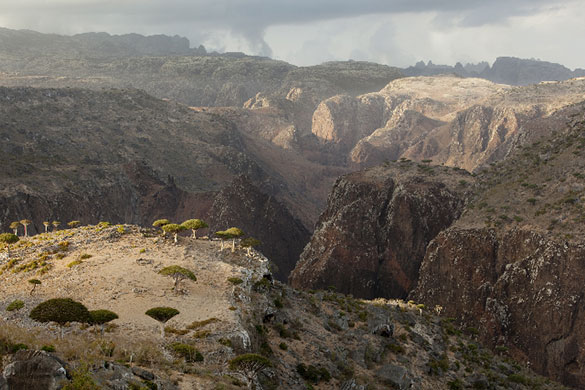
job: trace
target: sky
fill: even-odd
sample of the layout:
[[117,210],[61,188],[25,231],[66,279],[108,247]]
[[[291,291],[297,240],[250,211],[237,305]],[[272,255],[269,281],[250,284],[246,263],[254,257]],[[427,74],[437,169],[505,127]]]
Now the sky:
[[585,1],[581,0],[267,0],[0,0],[0,27],[70,35],[83,32],[104,31],[113,34],[127,33],[180,35],[188,38],[193,46],[203,45],[210,51],[240,51],[251,54],[268,56],[298,65],[311,65],[333,60],[363,60],[403,67],[430,60],[436,64],[475,63],[481,61],[493,62],[498,56],[533,58],[560,63],[572,69],[585,67]]

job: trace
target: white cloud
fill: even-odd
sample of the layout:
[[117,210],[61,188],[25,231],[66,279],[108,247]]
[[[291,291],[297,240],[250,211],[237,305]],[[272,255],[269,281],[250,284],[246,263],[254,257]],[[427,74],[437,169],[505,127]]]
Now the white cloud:
[[261,54],[273,53],[275,57],[299,64],[310,64],[336,59],[368,60],[402,66],[409,65],[420,59],[431,60],[436,63],[475,62],[482,60],[492,61],[499,55],[510,55],[527,58],[536,57],[565,64],[571,67],[585,67],[585,54],[578,46],[585,32],[585,3],[581,0],[561,0],[551,6],[548,0],[452,0],[446,1],[424,0],[137,0],[1,0],[0,25],[11,28],[27,28],[44,32],[71,34],[90,31],[105,31],[118,34],[125,33],[184,35],[195,45],[202,43],[210,48]]

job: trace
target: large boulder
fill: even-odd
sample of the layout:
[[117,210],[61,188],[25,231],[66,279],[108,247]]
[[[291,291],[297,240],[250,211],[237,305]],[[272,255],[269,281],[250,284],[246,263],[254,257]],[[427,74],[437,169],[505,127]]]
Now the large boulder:
[[67,375],[66,364],[58,358],[50,354],[43,351],[36,351],[20,350],[12,358],[10,363],[4,368],[2,379],[0,379],[0,389],[5,390],[56,390],[60,388],[63,381],[67,379]]

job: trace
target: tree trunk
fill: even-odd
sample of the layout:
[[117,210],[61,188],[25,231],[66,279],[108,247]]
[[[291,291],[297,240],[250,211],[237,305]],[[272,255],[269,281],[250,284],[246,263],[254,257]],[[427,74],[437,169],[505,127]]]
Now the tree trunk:
[[176,232],[174,235],[174,243],[176,244],[178,241],[178,235]]
[[161,338],[163,338],[164,340],[165,334],[164,327],[164,323],[160,322]]
[[17,229],[13,229],[14,234],[17,235],[18,235],[18,229],[16,228]]
[[235,252],[235,239],[233,239],[232,242],[232,253]]
[[27,225],[23,225],[24,227],[25,238],[26,237],[28,237],[27,229]]
[[193,228],[192,231],[193,233],[192,238],[197,239],[196,232],[195,228],[194,230]]
[[224,241],[222,238],[221,242],[221,246],[220,251],[223,251],[224,247]]
[[178,294],[178,286],[180,279],[181,278],[177,277],[176,276],[174,286],[175,294]]
[[48,233],[48,225],[45,225],[45,233]]

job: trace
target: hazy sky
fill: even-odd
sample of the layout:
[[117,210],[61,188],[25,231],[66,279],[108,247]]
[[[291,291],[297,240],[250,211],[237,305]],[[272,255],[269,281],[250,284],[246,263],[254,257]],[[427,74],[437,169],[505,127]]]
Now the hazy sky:
[[431,60],[435,63],[476,62],[483,60],[491,62],[498,56],[513,56],[559,62],[571,68],[585,67],[585,0],[283,0],[0,0],[0,27],[69,34],[93,31],[104,31],[116,34],[135,32],[143,34],[178,34],[189,38],[193,47],[203,43],[208,49],[223,51],[241,51],[251,54],[266,55],[300,65],[314,64],[330,60],[367,60],[399,66],[411,65],[420,60]]

